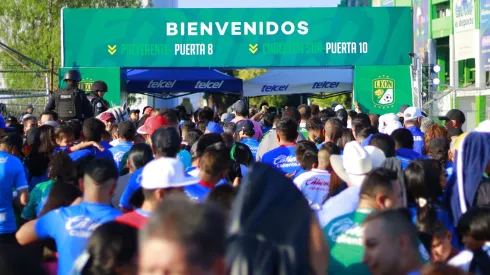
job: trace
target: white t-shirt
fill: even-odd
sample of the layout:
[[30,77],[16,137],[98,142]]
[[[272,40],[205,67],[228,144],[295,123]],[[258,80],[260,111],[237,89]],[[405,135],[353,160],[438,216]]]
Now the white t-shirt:
[[[457,267],[461,269],[466,272],[469,272],[471,262],[472,262],[473,258],[473,254],[472,252],[468,250],[463,250],[465,251],[462,251],[451,259],[448,262],[449,265]],[[490,242],[486,242],[484,246],[483,245],[483,249],[487,254],[490,258]],[[477,269],[474,275],[484,275]]]
[[330,175],[327,171],[323,170],[315,169],[311,169],[313,170],[300,174],[297,178],[293,179],[295,184],[303,194],[308,201],[310,205],[313,209],[319,209],[325,198],[328,194],[329,190],[330,179]]
[[329,199],[321,208],[317,213],[320,224],[322,228],[326,226],[329,222],[336,218],[349,213],[354,212],[357,208],[359,202],[360,190],[360,186],[351,186],[341,192],[335,196]]

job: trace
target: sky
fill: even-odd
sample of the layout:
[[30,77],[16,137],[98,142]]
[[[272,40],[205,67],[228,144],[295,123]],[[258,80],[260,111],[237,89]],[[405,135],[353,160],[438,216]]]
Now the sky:
[[339,4],[340,0],[178,0],[178,8],[230,8],[239,7],[243,8],[248,7],[248,8],[261,7],[327,7],[335,7]]

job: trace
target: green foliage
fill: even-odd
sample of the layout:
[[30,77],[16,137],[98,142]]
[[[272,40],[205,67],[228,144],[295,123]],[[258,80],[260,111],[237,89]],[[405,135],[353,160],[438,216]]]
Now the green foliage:
[[344,106],[348,109],[352,108],[352,98],[351,94],[343,94],[337,96],[331,97],[324,99],[320,99],[314,98],[311,100],[312,104],[316,104],[321,108],[323,108],[330,107],[334,101]]
[[[141,4],[139,0],[0,0],[0,37],[3,42],[10,47],[48,67],[50,58],[54,57],[55,68],[60,65],[61,59],[60,54],[61,40],[60,36],[61,30],[61,17],[60,13],[62,8],[99,8],[122,7],[140,7]],[[7,82],[7,88],[44,87],[44,79],[36,78],[31,74],[21,74],[7,73],[3,75]],[[5,69],[10,64],[17,63],[4,53],[0,55],[0,65]],[[41,69],[30,62],[28,65],[34,69]],[[56,78],[53,83],[59,83]]]

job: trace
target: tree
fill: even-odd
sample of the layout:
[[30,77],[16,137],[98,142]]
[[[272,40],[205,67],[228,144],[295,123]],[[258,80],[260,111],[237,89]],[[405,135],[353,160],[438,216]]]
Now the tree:
[[319,98],[313,98],[311,99],[311,103],[316,104],[321,108],[323,108],[330,107],[334,101],[342,105],[347,109],[353,108],[352,107],[352,94],[342,94],[340,95],[339,95],[323,99]]
[[[53,57],[55,66],[61,63],[60,52],[61,40],[60,36],[61,28],[61,8],[103,8],[120,7],[124,8],[135,7],[140,7],[141,4],[139,0],[0,0],[0,39],[10,47],[48,67],[50,58]],[[40,78],[33,80],[26,75],[12,74],[4,75],[7,87],[21,88],[24,87],[44,87],[43,83],[44,79]],[[15,62],[10,57],[5,54],[0,54],[0,67],[5,67]],[[56,78],[53,83],[58,83]],[[40,83],[31,83],[34,81]]]

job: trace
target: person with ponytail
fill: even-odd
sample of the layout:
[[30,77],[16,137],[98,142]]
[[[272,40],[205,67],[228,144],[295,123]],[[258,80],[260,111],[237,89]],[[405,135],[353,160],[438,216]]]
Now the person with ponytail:
[[[420,237],[423,243],[430,248],[432,240],[432,233],[438,220],[442,222],[450,231],[454,233],[454,228],[450,222],[448,213],[442,204],[442,200],[443,188],[446,183],[446,176],[445,170],[439,161],[431,159],[424,159],[410,162],[404,172],[407,189],[408,207],[413,216],[413,220],[419,232]],[[455,239],[453,245],[457,244]]]

